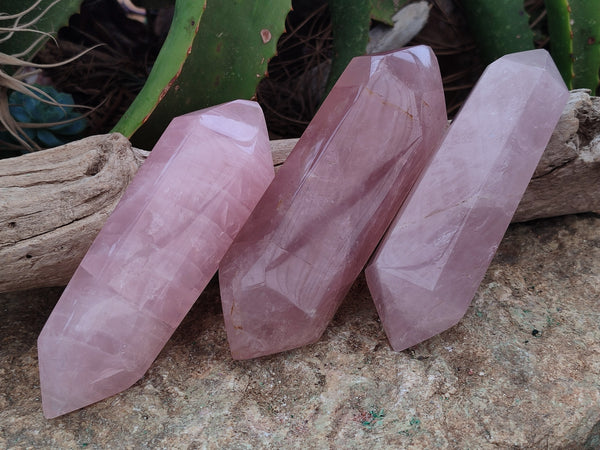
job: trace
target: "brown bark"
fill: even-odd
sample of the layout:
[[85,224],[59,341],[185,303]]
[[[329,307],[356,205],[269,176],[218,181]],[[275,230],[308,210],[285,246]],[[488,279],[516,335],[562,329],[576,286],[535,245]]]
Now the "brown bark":
[[[0,161],[0,262],[0,292],[62,285],[66,284],[93,240],[146,156],[147,152],[133,148],[127,139],[117,134],[90,137],[58,148]],[[584,91],[573,91],[569,102],[516,213],[513,221],[524,221],[537,218],[600,210],[600,98],[591,97]],[[291,139],[271,142],[275,167],[282,164],[297,140]]]

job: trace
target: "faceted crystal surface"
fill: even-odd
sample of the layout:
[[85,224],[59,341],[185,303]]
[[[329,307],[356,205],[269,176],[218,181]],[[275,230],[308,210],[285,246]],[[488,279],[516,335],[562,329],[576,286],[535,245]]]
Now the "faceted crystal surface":
[[126,389],[142,377],[215,272],[223,255],[274,176],[266,125],[260,107],[254,102],[236,101],[178,117],[173,120],[137,174],[79,266],[39,336],[38,347],[43,409],[46,417],[51,418],[85,406]]
[[442,136],[446,125],[445,104],[437,61],[429,47],[420,46],[392,53],[355,58],[340,78],[235,240],[219,268],[221,294],[227,333],[233,357],[239,359],[256,357],[290,349],[316,341],[321,335],[340,303],[371,254]]
[[508,226],[568,98],[568,92],[549,54],[542,49],[504,56],[488,67],[450,128],[439,149],[406,200],[366,270],[368,284],[392,347],[398,351],[408,348],[456,324],[466,311]]

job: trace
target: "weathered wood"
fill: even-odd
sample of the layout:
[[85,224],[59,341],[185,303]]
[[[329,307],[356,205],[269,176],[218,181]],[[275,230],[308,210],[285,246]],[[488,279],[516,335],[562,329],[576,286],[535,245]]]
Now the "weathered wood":
[[276,170],[283,164],[292,150],[298,140],[299,139],[285,139],[281,140],[275,140],[271,141],[271,152],[274,166]]
[[91,137],[53,149],[9,159],[0,160],[0,264],[0,292],[41,287],[65,285],[144,159],[146,152],[133,149],[126,137],[116,134]]
[[[65,285],[148,153],[131,147],[129,141],[121,135],[112,134],[92,137],[53,149],[0,161],[0,292]],[[513,220],[517,221],[590,211],[600,212],[600,98],[590,97],[586,91],[574,91]],[[297,140],[271,141],[271,148],[276,168],[284,162]]]
[[520,222],[534,219],[586,212],[600,212],[600,97],[590,97],[588,89],[570,91],[571,95],[558,124],[513,218],[513,222]]

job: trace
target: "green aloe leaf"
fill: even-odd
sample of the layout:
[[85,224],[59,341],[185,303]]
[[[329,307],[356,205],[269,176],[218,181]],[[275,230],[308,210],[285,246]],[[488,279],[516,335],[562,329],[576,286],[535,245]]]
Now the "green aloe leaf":
[[485,61],[489,63],[506,54],[533,49],[533,33],[528,26],[529,17],[524,8],[524,0],[461,0],[469,26]]
[[569,89],[578,88],[588,88],[595,93],[598,87],[600,66],[600,4],[595,0],[545,0],[550,38],[551,53]]
[[[256,87],[261,78],[265,76],[269,59],[275,54],[277,41],[284,30],[285,18],[291,7],[291,0],[208,0],[197,35],[179,75],[173,79],[164,96],[146,122],[132,137],[134,144],[146,148],[151,148],[158,139],[172,118],[199,109],[239,98],[249,99],[254,95]],[[177,2],[176,9],[180,8]]]
[[353,57],[364,54],[365,52],[369,37],[371,6],[371,0],[329,0],[329,7],[331,15],[333,39],[333,50],[334,52],[331,71],[327,83],[326,93],[328,93]]
[[400,10],[402,7],[408,3],[408,0],[372,0],[371,11],[371,18],[375,20],[386,24],[390,26],[393,26],[392,18],[396,12]]
[[597,0],[570,0],[572,16],[573,40],[574,71],[573,88],[587,88],[592,90],[592,94],[596,92],[599,82],[600,60],[600,2]]
[[149,117],[180,75],[198,32],[200,22],[206,6],[201,2],[196,0],[177,0],[173,20],[167,37],[155,62],[152,70],[143,88],[132,104],[121,118],[112,131],[121,133],[129,139],[136,131]]
[[571,25],[571,17],[569,0],[545,0],[546,11],[547,13],[548,29],[550,36],[550,48],[552,57],[564,80],[568,88],[572,88],[574,74],[573,73],[573,31]]
[[[62,26],[66,26],[70,17],[78,11],[83,0],[2,0],[0,11],[4,13],[4,17],[0,16],[0,28],[24,28],[9,37],[9,31],[0,31],[0,52],[10,55],[18,55],[22,59],[27,60],[31,59],[47,40],[50,35],[55,35]],[[35,5],[33,9],[17,20],[8,17],[15,15],[28,9]],[[41,33],[48,33],[47,36]]]

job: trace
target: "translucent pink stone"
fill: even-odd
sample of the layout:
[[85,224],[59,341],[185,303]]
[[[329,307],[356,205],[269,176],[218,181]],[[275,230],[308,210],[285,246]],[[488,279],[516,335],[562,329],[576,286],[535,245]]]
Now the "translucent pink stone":
[[175,118],[156,145],[87,253],[48,320],[38,340],[39,364],[44,415],[50,418],[72,411],[124,390],[141,378],[216,271],[220,260],[274,176],[266,125],[260,107],[254,102],[236,101]]
[[244,359],[283,351],[316,341],[321,335],[337,308],[379,241],[441,137],[446,125],[444,96],[437,61],[430,48],[422,46],[386,54],[355,58],[340,78],[250,217],[220,265],[219,274],[225,322],[233,358]]
[[443,331],[457,323],[466,311],[508,226],[568,98],[568,92],[549,54],[542,49],[505,56],[490,65],[481,78],[446,135],[439,149],[405,202],[366,270],[368,284],[392,347],[399,352]]

